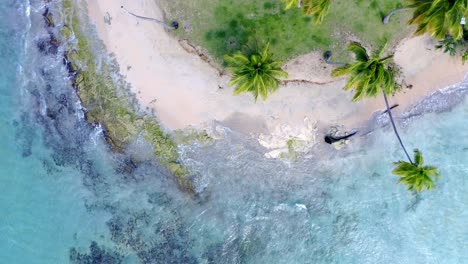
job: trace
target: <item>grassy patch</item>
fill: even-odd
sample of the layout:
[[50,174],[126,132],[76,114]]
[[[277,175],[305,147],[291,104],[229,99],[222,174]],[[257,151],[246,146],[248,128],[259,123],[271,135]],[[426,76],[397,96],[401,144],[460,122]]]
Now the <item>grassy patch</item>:
[[279,60],[285,60],[290,59],[298,55],[307,53],[313,50],[331,50],[340,57],[344,56],[347,42],[350,36],[354,36],[369,45],[374,46],[380,45],[383,39],[398,40],[407,35],[411,29],[405,24],[409,16],[409,12],[397,14],[389,25],[383,25],[381,21],[384,15],[391,10],[402,6],[402,1],[398,0],[335,0],[332,4],[330,11],[322,25],[315,25],[310,17],[304,17],[300,9],[295,9],[284,11],[281,2],[277,0],[199,0],[195,1],[177,0],[162,0],[161,4],[169,20],[178,20],[182,26],[189,25],[189,31],[182,28],[174,33],[183,38],[187,38],[196,44],[206,48],[209,52],[218,62],[222,62],[222,56],[240,49],[254,39],[271,42],[271,50]]
[[194,191],[189,171],[180,163],[176,145],[172,141],[162,130],[154,118],[138,113],[123,90],[112,78],[112,74],[115,70],[111,64],[104,63],[98,67],[87,36],[84,35],[80,27],[80,22],[73,4],[71,0],[63,0],[63,11],[65,24],[60,31],[63,39],[70,42],[66,56],[71,63],[70,69],[77,72],[74,82],[74,86],[83,105],[87,111],[86,115],[88,122],[92,123],[96,122],[101,124],[104,128],[107,140],[114,151],[123,151],[127,145],[141,135],[152,144],[156,156],[162,165],[167,167],[173,174],[181,189],[191,192]]

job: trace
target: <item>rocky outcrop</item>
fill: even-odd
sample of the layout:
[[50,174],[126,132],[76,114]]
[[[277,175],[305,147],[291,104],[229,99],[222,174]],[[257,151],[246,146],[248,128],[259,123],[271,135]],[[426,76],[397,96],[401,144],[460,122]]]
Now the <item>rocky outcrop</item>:
[[[78,95],[85,110],[86,119],[91,125],[102,125],[106,141],[114,152],[124,152],[128,144],[134,141],[139,137],[146,139],[152,146],[159,163],[175,176],[175,180],[180,188],[184,191],[195,194],[196,190],[193,184],[193,176],[181,162],[176,146],[168,135],[164,133],[154,117],[139,112],[120,86],[113,80],[112,76],[115,66],[104,63],[98,67],[88,39],[81,30],[76,8],[71,0],[63,0],[60,20],[64,22],[59,24],[54,21],[54,14],[47,8],[43,15],[46,26],[51,29],[59,27],[60,36],[54,35],[55,30],[49,30],[50,38],[38,41],[38,48],[45,53],[57,53],[60,45],[66,47],[63,56],[63,62],[69,73],[69,77],[73,87]],[[131,160],[132,166],[136,166],[137,160]]]

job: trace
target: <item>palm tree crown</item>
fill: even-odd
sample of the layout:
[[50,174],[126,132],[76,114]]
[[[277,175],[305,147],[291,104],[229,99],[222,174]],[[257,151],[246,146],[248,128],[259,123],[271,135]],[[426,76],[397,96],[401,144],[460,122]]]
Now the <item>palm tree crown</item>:
[[353,42],[348,46],[348,50],[354,53],[356,61],[352,64],[347,64],[338,67],[333,70],[332,75],[333,77],[345,75],[349,75],[350,76],[346,85],[344,88],[346,90],[355,89],[354,101],[360,100],[366,97],[375,97],[382,92],[388,95],[393,94],[399,87],[394,80],[394,70],[386,65],[393,56],[389,56],[381,58],[385,49],[385,45],[380,49],[369,56],[365,48],[360,43]]
[[316,24],[320,24],[323,22],[324,18],[328,13],[331,4],[331,0],[280,0],[286,4],[285,7],[286,10],[296,7],[301,7],[303,11],[304,14],[310,16],[314,17],[315,22]]
[[414,163],[410,163],[405,161],[399,161],[395,163],[396,168],[391,172],[400,177],[400,182],[408,186],[409,191],[413,191],[420,192],[425,189],[430,190],[434,188],[434,179],[440,177],[437,167],[429,166],[423,166],[423,157],[421,152],[417,149],[414,150]]
[[413,16],[408,23],[418,25],[415,35],[420,35],[426,33],[430,33],[430,35],[438,39],[442,39],[447,35],[451,35],[456,40],[462,38],[463,34],[463,27],[461,24],[462,18],[468,17],[468,0],[410,0],[411,3],[406,7],[410,8],[414,8]]
[[269,52],[269,44],[267,44],[261,52],[257,50],[249,54],[244,54],[240,52],[237,52],[232,55],[225,55],[224,59],[228,65],[228,69],[234,74],[229,84],[236,87],[234,94],[237,95],[243,92],[253,92],[256,101],[260,94],[264,100],[267,98],[268,94],[277,90],[280,83],[279,77],[287,78],[288,74],[281,69],[282,62],[273,60],[271,55]]

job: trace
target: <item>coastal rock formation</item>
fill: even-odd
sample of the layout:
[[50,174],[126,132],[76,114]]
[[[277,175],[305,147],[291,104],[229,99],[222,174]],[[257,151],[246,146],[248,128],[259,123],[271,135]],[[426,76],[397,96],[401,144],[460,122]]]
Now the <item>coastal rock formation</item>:
[[[63,13],[61,18],[64,22],[60,29],[61,37],[62,44],[50,29],[49,33],[51,38],[42,40],[38,44],[39,50],[46,54],[56,54],[60,45],[66,46],[66,50],[63,56],[63,61],[69,72],[69,77],[84,108],[87,121],[96,126],[100,124],[103,129],[104,137],[114,152],[124,152],[129,144],[137,139],[141,135],[153,146],[155,155],[159,162],[164,166],[175,176],[175,180],[181,189],[190,193],[196,193],[195,187],[192,182],[193,177],[179,159],[176,146],[169,137],[164,133],[154,117],[148,115],[138,109],[132,95],[125,88],[123,82],[118,82],[113,74],[118,72],[118,66],[111,61],[103,59],[97,60],[92,50],[93,48],[88,38],[82,31],[79,18],[76,12],[76,7],[71,0],[64,0],[63,5]],[[46,26],[52,29],[56,24],[52,13],[47,9],[43,15]],[[123,168],[124,171],[133,171],[131,163],[131,166]],[[49,115],[53,117],[55,113],[49,111]]]
[[269,132],[266,134],[260,134],[258,141],[261,145],[269,150],[269,152],[265,153],[265,157],[270,158],[295,158],[297,153],[304,153],[311,149],[317,142],[316,138],[317,132],[317,122],[315,122],[306,117],[304,120],[304,126],[299,128],[292,127],[287,125],[277,125],[274,130]]

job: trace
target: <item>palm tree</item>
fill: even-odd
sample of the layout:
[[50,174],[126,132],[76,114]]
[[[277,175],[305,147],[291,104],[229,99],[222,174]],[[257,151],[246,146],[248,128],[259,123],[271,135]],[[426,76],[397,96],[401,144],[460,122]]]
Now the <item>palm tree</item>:
[[423,166],[423,157],[421,152],[417,148],[414,151],[414,163],[410,163],[405,161],[399,161],[395,163],[396,167],[392,172],[396,175],[400,177],[400,182],[408,186],[408,190],[413,191],[420,192],[425,189],[430,190],[434,188],[434,178],[440,177],[437,167],[429,166]]
[[290,8],[298,7],[302,8],[304,15],[310,16],[314,17],[315,23],[320,24],[323,22],[324,18],[328,13],[331,4],[331,0],[280,0],[285,3],[285,10],[292,9]]
[[418,25],[416,32],[417,35],[428,33],[438,39],[442,39],[447,35],[451,35],[456,40],[460,39],[463,35],[463,27],[461,24],[462,19],[466,17],[468,5],[467,0],[409,0],[412,2],[407,6],[414,9],[413,16],[408,23]]
[[452,36],[455,40],[461,39],[463,35],[463,29],[462,20],[468,15],[468,4],[466,0],[407,0],[411,2],[407,6],[391,11],[383,20],[384,24],[387,24],[390,16],[399,11],[410,9],[414,9],[412,18],[407,23],[417,25],[416,35],[421,35],[427,33],[438,39],[443,39],[448,35]]
[[392,59],[393,55],[381,58],[385,49],[386,45],[384,45],[370,56],[368,55],[366,49],[359,43],[353,42],[348,46],[348,50],[354,54],[356,62],[352,64],[347,64],[338,67],[333,70],[332,75],[333,77],[345,75],[350,75],[348,82],[344,88],[345,90],[356,89],[353,101],[357,101],[366,97],[375,97],[382,92],[385,94],[392,94],[396,92],[399,87],[394,80],[394,70],[386,65]]
[[257,48],[252,52],[249,51],[244,54],[240,52],[237,52],[232,55],[225,55],[224,59],[228,65],[228,69],[234,74],[229,84],[236,87],[234,94],[237,95],[243,92],[253,92],[256,101],[259,95],[265,100],[269,94],[277,90],[280,83],[279,77],[287,78],[288,74],[281,69],[282,62],[273,60],[271,55],[269,52],[269,45],[268,43],[260,53]]
[[[383,55],[386,45],[384,45],[378,50],[371,55],[369,55],[364,47],[360,43],[353,42],[348,46],[348,50],[354,53],[356,61],[352,64],[347,64],[338,67],[333,70],[332,75],[333,77],[345,75],[349,75],[350,76],[344,89],[346,90],[355,89],[353,100],[354,101],[369,97],[375,97],[382,92],[383,95],[387,112],[394,132],[410,164],[417,166],[412,160],[403,143],[396,127],[388,100],[387,96],[395,93],[399,88],[394,79],[395,72],[393,68],[387,65],[394,55],[383,57]],[[418,161],[422,160],[422,156],[418,155]]]

